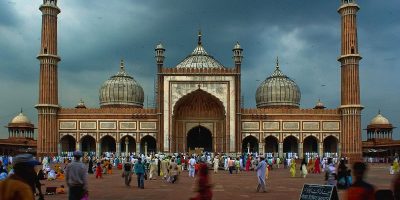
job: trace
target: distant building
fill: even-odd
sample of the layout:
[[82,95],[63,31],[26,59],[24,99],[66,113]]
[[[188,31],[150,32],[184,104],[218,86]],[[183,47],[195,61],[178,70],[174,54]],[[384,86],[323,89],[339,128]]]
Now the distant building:
[[187,152],[196,148],[201,148],[207,151],[232,153],[252,151],[281,157],[295,155],[301,158],[305,155],[316,154],[332,154],[349,158],[353,161],[360,160],[362,155],[361,141],[361,114],[362,106],[360,101],[359,64],[361,57],[358,51],[358,44],[356,18],[359,7],[354,0],[342,0],[338,9],[341,19],[341,51],[339,59],[341,74],[341,104],[338,108],[328,109],[319,101],[313,110],[300,108],[300,89],[294,80],[284,74],[277,60],[274,71],[260,84],[255,95],[257,108],[246,108],[242,107],[241,78],[243,50],[238,42],[232,48],[233,60],[232,66],[226,67],[205,51],[200,31],[197,44],[193,51],[175,66],[164,66],[165,50],[162,44],[158,44],[155,49],[156,69],[155,108],[143,108],[144,92],[142,86],[126,71],[125,64],[121,62],[119,71],[104,82],[99,91],[100,108],[86,108],[82,100],[76,108],[64,108],[59,105],[58,92],[58,62],[61,60],[57,51],[57,16],[61,11],[57,4],[57,0],[43,0],[40,10],[42,14],[42,30],[41,47],[38,57],[40,68],[39,102],[36,106],[38,113],[38,154],[43,155],[54,155],[79,149],[86,152],[101,154],[110,152],[120,155],[124,153],[173,152]]
[[371,121],[367,128],[367,140],[362,142],[363,152],[363,157],[384,158],[393,158],[398,156],[400,152],[400,140],[393,140],[393,130],[395,127],[391,124],[387,118],[386,118],[379,112]]
[[15,117],[14,117],[7,126],[9,135],[7,139],[0,139],[0,155],[13,155],[25,152],[29,153],[36,154],[36,150],[37,142],[34,138],[34,131],[35,127],[27,117],[22,112]]

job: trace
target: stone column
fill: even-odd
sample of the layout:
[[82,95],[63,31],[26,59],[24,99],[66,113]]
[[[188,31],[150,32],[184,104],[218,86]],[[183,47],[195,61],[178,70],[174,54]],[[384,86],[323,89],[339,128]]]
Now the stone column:
[[303,159],[303,143],[301,142],[299,143],[298,144],[298,157],[301,159]]
[[74,149],[78,150],[82,150],[80,148],[80,143],[78,142],[76,142],[76,148]]
[[140,153],[140,142],[136,142],[136,154],[139,155]]
[[265,143],[264,142],[260,142],[258,145],[258,153],[260,154],[264,154],[265,153],[264,149]]
[[61,154],[61,145],[60,141],[57,145],[58,153],[59,157]]
[[337,148],[338,157],[341,158],[341,152],[342,146],[341,148],[341,143],[338,143]]
[[283,158],[283,144],[281,141],[278,146],[278,153],[280,158]]
[[120,156],[121,149],[120,146],[120,142],[117,142],[116,145],[116,156]]
[[147,155],[147,150],[148,146],[147,142],[145,142],[144,147],[144,153],[146,157]]
[[101,153],[100,155],[101,151],[101,143],[100,142],[96,142],[96,156],[100,157]]
[[125,137],[125,156],[129,155],[129,138],[127,137]]
[[321,141],[318,145],[318,149],[319,151],[318,150],[319,157],[323,157],[323,144]]

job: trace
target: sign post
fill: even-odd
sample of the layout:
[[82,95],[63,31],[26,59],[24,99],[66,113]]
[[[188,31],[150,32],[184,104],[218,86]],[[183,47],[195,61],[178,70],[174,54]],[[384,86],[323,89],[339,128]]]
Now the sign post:
[[339,200],[338,195],[336,187],[331,185],[326,185],[308,184],[304,184],[302,191],[300,195],[300,200]]

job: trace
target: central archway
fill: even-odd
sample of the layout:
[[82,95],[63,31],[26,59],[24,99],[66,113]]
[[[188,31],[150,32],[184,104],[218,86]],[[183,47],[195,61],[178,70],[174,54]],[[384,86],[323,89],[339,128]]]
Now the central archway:
[[206,128],[202,126],[198,126],[193,128],[188,132],[187,137],[187,149],[189,150],[193,150],[196,148],[201,148],[204,150],[202,151],[212,152],[212,135],[210,131]]
[[[223,152],[227,152],[227,135],[225,134],[226,124],[225,110],[222,102],[218,98],[200,88],[184,96],[177,101],[173,108],[172,124],[173,123],[170,141],[170,152],[187,152],[192,148],[200,146],[204,146],[206,151]],[[197,138],[201,141],[207,141],[207,144],[197,144],[192,141],[192,138]],[[200,136],[198,133],[200,128]]]

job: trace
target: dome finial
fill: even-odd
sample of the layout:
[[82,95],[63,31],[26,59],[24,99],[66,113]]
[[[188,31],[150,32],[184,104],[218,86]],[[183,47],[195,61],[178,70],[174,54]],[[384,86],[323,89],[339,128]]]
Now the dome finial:
[[125,60],[121,59],[120,64],[120,69],[123,70],[124,70],[124,61]]
[[201,39],[202,36],[201,29],[199,29],[198,34],[198,45],[201,45],[202,44]]
[[23,113],[23,108],[21,107],[20,113]]
[[277,55],[276,60],[276,68],[279,69],[279,59]]
[[378,114],[381,114],[381,112],[379,108],[378,110]]

